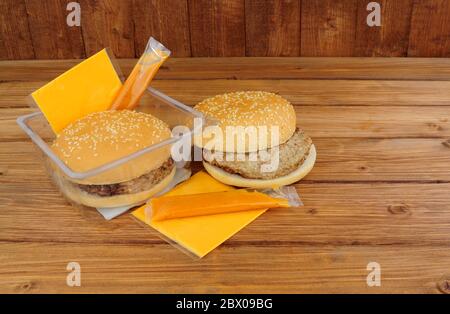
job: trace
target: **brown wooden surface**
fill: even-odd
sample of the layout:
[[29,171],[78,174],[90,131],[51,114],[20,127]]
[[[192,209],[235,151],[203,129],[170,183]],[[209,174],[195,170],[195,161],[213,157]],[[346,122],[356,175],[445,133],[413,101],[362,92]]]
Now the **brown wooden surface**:
[[304,1],[302,4],[301,29],[301,56],[351,56],[353,52],[353,47],[356,30],[356,18],[357,0],[324,0],[320,1]]
[[0,59],[35,59],[35,55],[30,33],[30,31],[27,16],[25,1],[8,1],[0,1]]
[[298,56],[300,53],[300,24],[301,0],[283,1],[272,0],[268,1],[246,0],[245,3],[246,39],[246,56]]
[[352,57],[361,56],[450,57],[450,5],[448,0],[379,0],[381,7],[381,27],[369,27],[366,22],[368,5],[372,0],[159,0],[80,0],[81,10],[81,27],[70,27],[66,26],[67,4],[72,0],[2,0],[0,4],[0,59],[67,59],[88,56],[109,45],[117,57],[132,58],[140,56],[149,37],[154,36],[172,50],[174,57],[227,56],[345,56]]
[[[224,79],[232,80],[265,79],[294,79],[298,80],[309,79],[342,80],[385,80],[416,81],[420,80],[437,81],[450,81],[450,59],[428,58],[328,58],[324,57],[294,58],[283,57],[277,58],[251,58],[239,57],[237,58],[169,58],[159,70],[155,79],[173,80]],[[47,81],[57,76],[77,64],[80,60],[40,60],[38,61],[2,61],[0,70],[0,83],[28,81]],[[118,59],[120,66],[124,73],[128,73],[135,64],[135,59]],[[201,72],[201,76],[196,74]]]
[[[0,62],[0,252],[0,292],[164,292],[168,293],[277,292],[353,292],[384,293],[391,292],[448,293],[450,242],[450,59],[283,58],[267,59],[263,65],[258,58],[181,59],[168,61],[152,85],[191,105],[210,95],[238,89],[260,89],[276,91],[295,104],[298,124],[312,136],[318,151],[317,164],[311,173],[296,185],[305,206],[294,209],[269,211],[202,260],[193,260],[161,240],[156,232],[137,223],[129,214],[107,222],[96,211],[74,208],[65,201],[48,179],[32,144],[15,124],[15,117],[31,112],[24,101],[27,94],[73,65],[76,61],[42,61]],[[66,264],[71,261],[80,262],[82,270],[82,287],[72,289],[66,285]],[[381,265],[382,287],[369,288],[366,284],[366,265],[373,260]],[[135,60],[120,60],[124,73],[128,72]],[[193,170],[199,170],[202,166],[196,163]]]
[[145,48],[150,34],[163,43],[173,51],[173,57],[185,57],[191,55],[188,7],[186,0],[179,1],[167,0],[135,0],[133,4],[133,15],[135,34],[135,43],[136,55],[141,55]]
[[189,1],[189,13],[192,56],[208,57],[217,56],[222,57],[245,56],[245,19],[244,2],[241,0],[229,0],[225,1],[215,0],[198,0],[194,1]]
[[410,38],[410,45],[408,53],[408,56],[421,56],[425,55],[430,57],[437,56],[450,55],[450,29],[449,25],[450,7],[450,2],[445,0],[438,0],[418,1],[416,0],[413,7],[411,23]]
[[[81,28],[79,27],[67,27],[66,20],[66,8],[67,2],[63,0],[48,0],[44,1],[38,0],[25,0],[26,10],[28,18],[29,27],[35,55],[37,59],[59,59],[82,58],[86,56]],[[23,17],[18,18],[23,19]]]
[[114,55],[119,58],[130,57],[135,56],[135,32],[134,23],[132,18],[133,14],[133,4],[129,1],[101,0],[103,1],[81,0],[80,5],[82,11],[81,26],[85,45],[86,55],[90,56],[94,54],[105,47],[110,47]]
[[[378,2],[381,7],[382,25],[379,27],[367,27],[366,18],[367,20],[367,1],[358,1],[356,34],[354,51],[354,55],[371,57],[372,56],[387,56],[396,57],[407,56],[409,40],[409,32],[411,20],[411,12],[414,4],[412,0],[383,0]],[[420,36],[418,36],[411,39],[414,40]],[[425,52],[423,55],[427,55]]]

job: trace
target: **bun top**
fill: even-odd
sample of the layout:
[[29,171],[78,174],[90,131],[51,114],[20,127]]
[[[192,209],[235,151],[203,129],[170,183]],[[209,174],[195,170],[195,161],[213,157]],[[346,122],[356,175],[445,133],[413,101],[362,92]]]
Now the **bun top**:
[[[229,139],[226,135],[226,128],[230,126],[235,127],[241,126],[246,127],[256,127],[267,126],[267,133],[266,144],[259,140],[257,150],[252,146],[246,135],[245,148],[243,151],[235,145],[224,147],[222,151],[231,152],[249,152],[272,147],[284,143],[294,134],[296,127],[296,116],[294,108],[288,100],[276,94],[262,91],[242,91],[218,95],[204,100],[196,105],[195,109],[203,113],[208,117],[216,119],[223,134],[225,144]],[[279,139],[272,144],[271,141],[273,127],[278,127]],[[196,146],[205,147],[205,133],[203,139],[203,144],[196,138]]]
[[[171,137],[171,132],[169,128],[164,122],[149,114],[127,110],[110,110],[92,113],[70,124],[58,134],[52,145],[53,150],[73,171],[82,172],[90,170],[126,156],[149,146],[165,140]],[[154,152],[145,154],[129,162],[133,167],[125,169],[114,169],[104,180],[93,179],[91,183],[105,183],[127,181],[158,167],[170,157],[170,149],[160,149]],[[127,166],[128,162],[118,167]]]

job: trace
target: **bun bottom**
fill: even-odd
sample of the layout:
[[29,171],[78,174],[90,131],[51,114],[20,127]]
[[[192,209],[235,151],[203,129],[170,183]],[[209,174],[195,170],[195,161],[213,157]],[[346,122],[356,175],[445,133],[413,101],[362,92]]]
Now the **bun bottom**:
[[284,176],[273,179],[248,179],[236,174],[231,174],[220,168],[212,165],[205,161],[203,161],[203,165],[207,172],[216,179],[221,182],[230,185],[241,187],[255,188],[259,189],[266,188],[274,188],[291,184],[298,181],[307,175],[312,169],[316,160],[316,150],[314,145],[312,145],[308,156],[302,164],[294,171]]
[[90,194],[82,190],[77,188],[72,184],[65,184],[61,188],[62,192],[70,201],[90,207],[101,208],[116,207],[125,206],[138,205],[146,201],[147,199],[163,190],[172,180],[177,169],[174,167],[171,173],[158,183],[148,190],[143,191],[138,193],[109,196],[104,197]]

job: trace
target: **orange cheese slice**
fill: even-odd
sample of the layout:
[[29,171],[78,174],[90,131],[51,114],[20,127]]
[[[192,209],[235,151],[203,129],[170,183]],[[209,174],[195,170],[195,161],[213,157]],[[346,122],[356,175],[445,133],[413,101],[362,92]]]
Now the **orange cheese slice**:
[[63,129],[72,122],[90,113],[100,111],[108,110],[115,98],[118,91],[121,87],[122,83],[110,58],[106,49],[104,49],[86,60],[75,66],[44,86],[32,93],[31,97],[43,113],[55,133],[59,133]]
[[[146,210],[147,205],[143,205],[131,214],[141,221],[147,224],[162,234],[162,235],[196,256],[201,257],[206,255],[265,212],[268,209],[261,209],[218,214],[181,218],[159,221],[152,221],[151,217]],[[170,191],[164,196],[195,194],[201,193],[218,192],[234,190],[234,188],[221,183],[206,173],[202,171],[196,174]]]

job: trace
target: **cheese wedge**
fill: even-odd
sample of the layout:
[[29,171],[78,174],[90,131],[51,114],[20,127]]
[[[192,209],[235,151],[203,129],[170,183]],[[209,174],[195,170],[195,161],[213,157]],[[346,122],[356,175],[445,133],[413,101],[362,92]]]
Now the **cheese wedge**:
[[[183,249],[199,257],[203,257],[224,242],[259,216],[264,213],[267,209],[262,209],[218,214],[174,219],[159,221],[152,221],[150,213],[146,212],[147,205],[143,205],[131,214],[141,221],[147,224],[159,232],[166,238],[175,243]],[[234,188],[219,182],[206,173],[201,171],[166,194],[166,196],[196,194],[203,193],[227,191],[235,190]]]
[[43,113],[55,133],[59,133],[63,129],[72,122],[90,113],[100,111],[108,110],[115,98],[118,91],[121,87],[122,83],[110,58],[106,49],[105,49],[80,63],[45,85],[31,94],[32,99],[37,105]]

